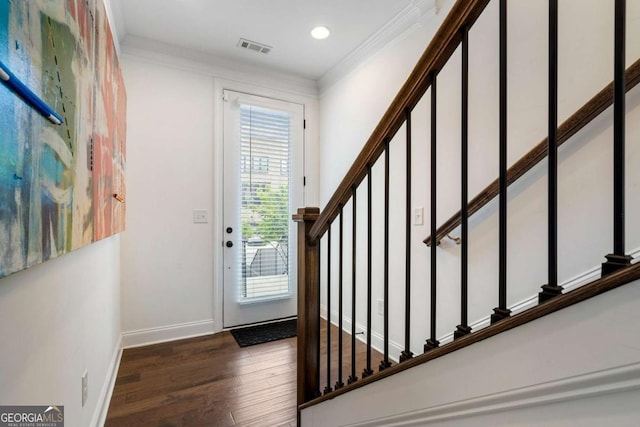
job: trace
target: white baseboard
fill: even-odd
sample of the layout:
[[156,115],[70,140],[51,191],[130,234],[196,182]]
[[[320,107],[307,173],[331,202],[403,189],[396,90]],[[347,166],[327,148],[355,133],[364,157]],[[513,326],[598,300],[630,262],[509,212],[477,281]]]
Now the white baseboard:
[[117,341],[114,350],[111,362],[94,412],[90,425],[96,427],[102,427],[105,423],[112,394],[114,389],[122,354],[122,336],[120,336]]
[[116,344],[110,365],[90,425],[96,427],[102,427],[105,423],[120,364],[122,353],[124,348],[130,348],[204,335],[211,334],[214,332],[214,323],[212,319],[207,321],[192,322],[156,328],[152,328],[127,332],[123,333],[119,338]]
[[532,407],[545,406],[575,400],[604,396],[611,400],[615,397],[608,397],[615,393],[632,391],[640,389],[640,363],[627,365],[543,383],[445,404],[410,412],[348,425],[348,427],[401,427],[416,427],[453,420]]
[[213,320],[206,320],[202,321],[190,322],[153,328],[144,329],[125,332],[122,335],[122,342],[123,348],[130,348],[143,346],[165,342],[211,334],[215,332]]
[[[372,329],[371,338],[371,347],[380,353],[383,353],[384,343],[384,335]],[[392,340],[389,340],[389,359],[398,364],[398,357],[404,349],[402,345]],[[360,341],[366,344],[366,326],[356,322],[356,330],[363,333],[355,337]],[[352,322],[351,317],[343,316],[343,331],[350,333],[352,329]],[[327,308],[325,304],[321,304],[321,318],[326,320],[327,316]],[[332,319],[338,319],[338,311],[332,310]],[[338,328],[338,324],[332,320],[332,324]],[[378,366],[372,367],[375,371]]]

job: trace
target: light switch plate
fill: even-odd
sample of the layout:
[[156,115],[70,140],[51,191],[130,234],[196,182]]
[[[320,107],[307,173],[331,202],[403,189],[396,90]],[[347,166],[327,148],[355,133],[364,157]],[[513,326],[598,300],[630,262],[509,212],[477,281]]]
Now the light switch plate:
[[193,213],[193,223],[208,223],[208,211],[206,210],[194,210]]
[[417,207],[415,208],[414,209],[414,222],[413,220],[414,225],[423,225],[424,223],[424,208],[422,207]]

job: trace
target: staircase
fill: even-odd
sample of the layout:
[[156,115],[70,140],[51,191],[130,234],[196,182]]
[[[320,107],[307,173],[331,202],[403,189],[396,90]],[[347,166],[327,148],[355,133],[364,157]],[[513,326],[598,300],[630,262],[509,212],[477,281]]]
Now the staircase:
[[[594,317],[629,319],[637,310],[627,304],[639,298],[640,265],[633,262],[628,242],[638,243],[636,220],[627,213],[640,203],[633,190],[640,179],[633,162],[640,148],[640,131],[630,117],[637,117],[639,93],[632,91],[640,80],[640,59],[628,66],[626,56],[639,42],[628,37],[627,1],[611,1],[611,35],[613,81],[592,91],[586,102],[567,97],[571,76],[589,73],[590,69],[568,70],[562,60],[572,55],[560,24],[569,12],[578,15],[568,2],[545,1],[548,25],[536,27],[548,37],[545,73],[536,84],[545,87],[545,138],[534,146],[536,114],[523,114],[511,93],[518,91],[509,69],[518,67],[510,57],[514,47],[523,49],[530,34],[512,36],[515,23],[511,22],[509,0],[458,0],[324,209],[302,207],[293,218],[298,224],[298,401],[302,425],[337,425],[329,417],[336,409],[372,405],[363,422],[345,421],[345,425],[424,425],[464,417],[469,407],[483,415],[510,401],[509,409],[525,407],[528,398],[549,404],[559,402],[569,383],[586,385],[573,395],[588,398],[588,384],[605,384],[615,391],[640,389],[640,385],[611,379],[638,376],[640,367],[629,363],[614,368],[597,365],[579,372],[557,360],[569,355],[580,358],[580,346],[563,348],[562,340],[599,331],[609,337],[594,336],[594,347],[617,342]],[[543,341],[529,350],[538,351],[552,362],[536,376],[520,380],[521,365],[501,387],[489,383],[513,357],[508,349],[529,346],[529,340]],[[491,49],[484,39],[494,19],[499,41],[495,76],[482,75],[481,82],[498,81],[495,99],[478,100],[478,78],[472,73],[482,55],[475,46]],[[429,236],[416,242],[414,224],[421,215],[417,202],[427,200]],[[357,339],[367,344],[366,364],[358,367],[353,350],[349,361],[342,358],[346,348],[355,348]],[[416,404],[384,406],[384,391],[402,392]],[[594,153],[609,153],[606,176],[594,177],[603,167],[594,163]],[[482,112],[495,104],[495,123],[476,119]],[[320,323],[327,323],[326,343],[320,341]],[[523,386],[546,378],[546,388]],[[382,360],[372,361],[372,347],[384,354]],[[456,399],[433,398],[439,394],[457,394]],[[448,382],[441,371],[454,372]],[[569,105],[582,105],[566,115]],[[607,259],[596,270],[597,258]],[[506,390],[521,390],[502,397]],[[451,97],[457,98],[453,114]]]

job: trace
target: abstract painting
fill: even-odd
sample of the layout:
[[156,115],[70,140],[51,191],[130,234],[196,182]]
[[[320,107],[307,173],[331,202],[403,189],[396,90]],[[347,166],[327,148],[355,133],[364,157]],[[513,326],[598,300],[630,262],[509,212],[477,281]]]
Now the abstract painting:
[[63,118],[62,126],[50,122],[0,83],[0,278],[28,268],[124,230],[125,222],[125,179],[126,93],[103,0],[0,0],[0,61]]

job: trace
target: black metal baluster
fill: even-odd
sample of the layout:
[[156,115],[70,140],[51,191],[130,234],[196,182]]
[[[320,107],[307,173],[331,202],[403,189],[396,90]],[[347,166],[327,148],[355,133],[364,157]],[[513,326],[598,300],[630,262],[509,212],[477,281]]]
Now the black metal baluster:
[[412,171],[411,164],[412,160],[411,153],[411,113],[408,109],[405,114],[406,116],[406,191],[405,242],[405,312],[405,347],[399,358],[401,363],[412,358],[413,354],[410,349],[410,327],[411,317],[410,312],[411,302],[411,221],[412,217],[411,210],[412,201],[411,194],[411,177]]
[[357,191],[355,186],[352,189],[352,298],[352,309],[351,316],[352,320],[351,347],[351,374],[348,379],[348,385],[355,382],[359,379],[356,375],[356,244],[357,240],[356,225],[356,215],[357,211],[356,198]]
[[389,153],[390,139],[385,137],[385,197],[384,201],[385,205],[384,242],[384,330],[383,359],[379,366],[379,372],[391,366],[389,359],[389,315],[388,311],[389,303],[389,221],[389,212],[390,172],[390,157]]
[[372,168],[369,163],[367,175],[368,210],[367,214],[368,218],[367,229],[368,240],[367,259],[367,327],[367,345],[366,354],[367,364],[362,374],[362,378],[365,378],[373,374],[373,370],[371,368],[371,342],[372,320]]
[[557,272],[558,268],[557,251],[558,234],[557,225],[557,190],[558,186],[557,161],[557,127],[558,105],[558,0],[549,0],[549,72],[548,143],[548,246],[548,279],[547,284],[543,285],[542,290],[539,294],[539,303],[542,303],[562,293],[562,287],[557,285]]
[[[321,325],[322,323],[320,318],[317,324],[317,347],[317,353],[316,360],[318,361],[317,366],[317,370],[316,374],[318,387],[320,387],[321,375]],[[321,298],[321,272],[322,260],[321,251],[319,247],[317,256],[318,260],[317,277],[317,298],[318,304],[320,304]],[[320,388],[315,392],[318,397],[322,395]],[[316,245],[321,245],[321,239],[319,238]],[[318,310],[319,318],[320,316],[320,310]]]
[[613,170],[613,253],[606,256],[607,261],[602,266],[602,276],[606,275],[631,264],[632,257],[625,254],[625,115],[625,93],[626,77],[625,73],[626,35],[626,0],[616,0],[615,4],[614,67],[614,125]]
[[339,275],[338,282],[339,294],[338,343],[338,377],[334,389],[338,389],[344,386],[343,380],[343,227],[343,206],[340,206],[339,223],[340,230],[339,235],[339,267],[338,265]]
[[436,271],[437,245],[436,238],[437,228],[436,215],[437,211],[436,206],[437,177],[436,172],[437,163],[436,159],[437,153],[437,129],[436,125],[437,117],[436,110],[437,102],[437,84],[436,86],[437,75],[435,71],[431,74],[431,120],[430,165],[431,169],[430,184],[431,199],[430,203],[431,229],[430,261],[431,259],[430,274],[430,338],[425,342],[424,349],[425,353],[439,346],[439,342],[436,338],[436,296],[437,286]]
[[326,334],[327,340],[326,357],[327,355],[327,373],[326,371],[327,379],[324,394],[332,392],[331,383],[331,332],[331,233],[332,223],[329,223],[327,234],[327,320],[326,324],[327,330]]
[[469,29],[466,27],[462,29],[462,74],[461,125],[461,258],[461,324],[457,326],[454,332],[454,340],[462,337],[471,333],[471,327],[468,326],[468,96],[469,92],[468,87],[468,39]]
[[507,308],[507,166],[507,115],[508,111],[507,90],[508,86],[507,81],[507,0],[500,0],[499,21],[500,47],[499,97],[499,278],[499,304],[491,316],[491,324],[510,317],[512,311]]

